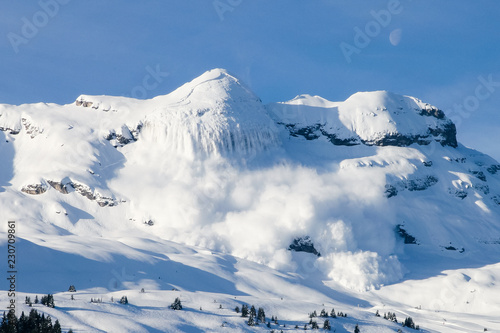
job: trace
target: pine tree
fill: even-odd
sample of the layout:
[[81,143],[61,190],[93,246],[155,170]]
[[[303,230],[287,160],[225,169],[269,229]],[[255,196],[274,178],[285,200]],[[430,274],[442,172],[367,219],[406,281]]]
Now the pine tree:
[[[41,304],[42,304],[48,307],[54,308],[55,306],[54,299],[52,294],[49,294],[45,296],[42,296],[41,300]],[[37,303],[36,301],[35,299],[35,303]]]
[[5,332],[7,328],[7,319],[5,311],[3,313],[2,322],[0,326],[0,328],[1,332]]
[[42,319],[41,323],[42,329],[41,327],[41,332],[46,333],[48,333],[52,331],[52,321],[50,315],[49,315],[45,318],[44,319],[44,314],[42,314]]
[[315,329],[319,329],[319,327],[316,321],[313,321],[311,325],[313,326],[310,328]]
[[262,322],[260,323],[265,323],[266,319],[265,317],[265,313],[263,308],[259,307],[257,317],[258,321]]
[[322,309],[320,313],[320,317],[328,317],[328,315],[325,310],[326,309]]
[[69,292],[76,292],[76,289],[74,285],[70,285],[68,289]]
[[53,295],[51,294],[49,294],[47,295],[48,299],[48,303],[47,301],[48,305],[46,306],[53,308],[55,308],[55,304]]
[[127,296],[122,296],[122,297],[119,302],[121,304],[128,304],[128,300]]
[[333,307],[330,313],[330,315],[332,318],[336,318],[337,317],[335,311]]
[[331,330],[331,326],[329,321],[328,319],[324,321],[323,329],[326,330]]
[[380,315],[379,310],[376,310],[376,314],[375,315],[376,317],[380,317]]
[[256,317],[256,310],[254,306],[252,305],[250,309],[250,317]]
[[19,332],[23,332],[27,331],[26,325],[27,323],[27,318],[24,313],[24,311],[22,311],[21,315],[19,318],[17,325],[17,331]]
[[360,330],[358,325],[356,324],[355,328],[354,333],[360,333]]
[[250,316],[247,323],[249,327],[250,326],[254,326],[255,324],[254,317],[250,315]]
[[414,329],[415,329],[415,325],[412,318],[410,317],[409,317],[405,319],[403,323],[403,327],[408,327]]
[[36,294],[35,299],[35,304],[38,304],[39,302],[38,296]]
[[17,331],[17,323],[18,321],[15,315],[15,312],[13,311],[8,311],[7,316],[7,323],[5,332],[8,333],[16,333]]
[[243,317],[247,317],[249,314],[248,306],[247,305],[243,305],[241,311],[241,316]]
[[238,313],[240,312],[240,309],[237,305],[235,308],[235,312]]
[[38,313],[35,309],[32,309],[29,314],[28,321],[28,326],[29,328],[36,329],[38,326],[38,322],[40,321],[40,317]]
[[60,324],[58,320],[56,320],[53,327],[52,332],[53,333],[61,333],[61,328]]
[[170,309],[177,310],[182,310],[182,306],[181,301],[179,297],[178,297],[174,300],[174,304],[173,302],[170,307],[172,308]]

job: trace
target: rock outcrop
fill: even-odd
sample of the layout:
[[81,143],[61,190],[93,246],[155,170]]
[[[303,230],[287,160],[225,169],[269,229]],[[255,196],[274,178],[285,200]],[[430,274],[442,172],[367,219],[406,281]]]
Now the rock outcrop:
[[22,187],[21,190],[23,192],[32,195],[39,195],[44,193],[47,191],[47,187],[45,185],[41,183],[42,184],[29,184]]
[[319,257],[321,255],[315,248],[313,242],[309,236],[305,236],[303,237],[299,237],[294,239],[292,243],[289,245],[288,250],[292,250],[298,252],[302,252],[311,253]]
[[[57,191],[63,194],[68,194],[73,190],[83,196],[90,200],[95,201],[98,205],[102,207],[109,206],[109,207],[117,205],[117,200],[110,197],[104,196],[95,190],[93,190],[87,185],[71,181],[66,182],[60,181],[47,180],[46,182],[53,188]],[[43,183],[39,184],[30,184],[22,187],[21,191],[28,194],[33,195],[37,195],[45,193],[49,188]]]

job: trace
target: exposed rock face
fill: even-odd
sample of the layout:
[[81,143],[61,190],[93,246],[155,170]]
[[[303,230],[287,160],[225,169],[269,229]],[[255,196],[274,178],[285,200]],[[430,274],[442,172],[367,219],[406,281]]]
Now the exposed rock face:
[[398,192],[397,188],[396,187],[392,185],[386,184],[385,187],[386,188],[385,193],[386,197],[389,198],[396,196],[397,196]]
[[488,167],[487,170],[490,174],[496,174],[498,170],[499,172],[500,170],[500,165],[492,165]]
[[473,183],[473,188],[485,194],[486,195],[490,193],[490,190],[488,185],[480,183],[475,183],[474,185]]
[[403,227],[403,225],[399,224],[396,227],[396,231],[399,236],[404,239],[404,243],[407,244],[418,244],[416,238],[409,234]]
[[427,104],[428,108],[422,109],[419,111],[419,115],[423,116],[427,116],[434,117],[438,119],[444,119],[445,117],[445,115],[443,111],[431,106]]
[[387,146],[394,146],[405,147],[414,144],[425,145],[429,145],[433,140],[439,143],[443,146],[450,146],[456,148],[458,145],[456,138],[456,127],[452,122],[443,125],[443,128],[437,128],[435,129],[429,128],[426,135],[406,135],[399,133],[385,135],[375,140],[361,140],[362,143],[366,145]]
[[312,241],[310,237],[307,236],[303,237],[295,238],[293,242],[289,245],[288,250],[292,250],[298,252],[302,252],[311,253],[319,257],[321,254],[316,250]]
[[359,140],[355,138],[341,139],[336,134],[327,132],[327,131],[324,127],[324,125],[318,124],[311,126],[300,128],[295,124],[286,124],[278,123],[279,125],[283,125],[289,130],[290,136],[297,137],[301,136],[308,140],[314,140],[319,138],[322,136],[326,137],[332,144],[342,146],[351,146],[359,144]]
[[[108,197],[102,195],[94,190],[94,191],[87,185],[74,182],[70,181],[63,183],[63,181],[57,181],[47,180],[47,183],[53,188],[59,192],[63,194],[67,194],[70,192],[69,188],[73,189],[78,193],[92,201],[96,201],[98,205],[102,207],[109,206],[114,206],[118,203],[115,199]],[[23,187],[20,191],[33,195],[44,194],[47,190],[47,186],[43,184],[31,184]]]
[[434,185],[438,182],[438,180],[435,176],[429,175],[423,178],[409,179],[404,182],[404,187],[410,191],[421,191],[426,189]]
[[482,181],[485,182],[487,181],[486,177],[482,171],[470,171],[471,175],[472,174]]
[[112,198],[107,197],[103,196],[99,193],[94,191],[88,186],[84,184],[74,183],[76,182],[70,182],[69,185],[77,192],[90,200],[94,200],[97,202],[99,206],[103,207],[108,206],[115,206],[116,204],[115,200]]
[[420,178],[407,179],[397,182],[393,184],[385,184],[385,197],[390,198],[396,196],[400,190],[417,191],[423,191],[439,182],[438,178],[432,175],[428,175]]
[[466,191],[462,189],[453,189],[449,188],[449,193],[453,195],[458,198],[463,199],[465,199],[468,195],[467,191]]
[[25,193],[33,195],[37,195],[45,193],[47,191],[47,187],[45,185],[41,184],[30,184],[23,187],[22,187],[21,191]]
[[93,104],[93,102],[82,100],[84,99],[79,99],[75,101],[76,106],[89,107],[91,107]]
[[47,183],[52,187],[59,192],[63,194],[68,194],[68,191],[66,185],[61,182],[54,181],[48,180],[47,179]]
[[458,144],[456,137],[457,132],[456,131],[456,125],[449,120],[448,122],[443,124],[441,128],[429,128],[429,132],[432,137],[443,146],[450,146],[456,148]]
[[460,248],[460,249],[455,247],[450,244],[451,245],[445,246],[440,246],[444,249],[450,251],[459,251],[457,252],[461,253],[465,252],[465,248]]
[[27,134],[33,139],[35,137],[39,134],[43,133],[43,128],[39,128],[38,126],[33,125],[30,121],[25,118],[23,118],[22,117],[21,122],[25,129]]
[[321,125],[320,124],[316,124],[312,126],[297,128],[296,124],[288,124],[278,123],[281,125],[285,125],[285,126],[289,131],[291,136],[296,137],[301,136],[305,138],[307,140],[314,140],[319,138],[321,133],[320,132]]
[[143,126],[141,122],[136,127],[131,129],[124,124],[118,132],[114,130],[110,131],[109,135],[104,138],[109,141],[115,148],[119,146],[121,147],[129,143],[137,141],[141,130]]
[[9,134],[14,135],[15,135],[19,134],[20,130],[20,129],[5,127],[0,126],[0,131],[9,132]]

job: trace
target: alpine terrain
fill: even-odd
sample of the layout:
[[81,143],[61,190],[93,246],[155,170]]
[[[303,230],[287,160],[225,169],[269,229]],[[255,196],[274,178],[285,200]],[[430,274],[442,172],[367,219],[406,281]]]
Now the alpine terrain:
[[[224,69],[211,70],[167,95],[144,100],[121,97],[80,95],[71,105],[42,104],[0,105],[0,245],[5,264],[0,303],[6,312],[14,299],[17,317],[34,309],[60,323],[63,332],[194,332],[285,332],[329,328],[336,332],[415,332],[416,324],[422,332],[500,332],[500,162],[457,142],[455,125],[440,109],[417,99],[384,91],[358,92],[342,102],[332,102],[318,96],[300,95],[289,101],[264,105],[250,89]],[[15,274],[7,267],[8,240],[15,224]],[[35,298],[53,294],[55,308],[34,302]],[[8,278],[15,275],[15,296],[11,295],[12,283]],[[248,307],[250,313],[242,317],[241,309]]]

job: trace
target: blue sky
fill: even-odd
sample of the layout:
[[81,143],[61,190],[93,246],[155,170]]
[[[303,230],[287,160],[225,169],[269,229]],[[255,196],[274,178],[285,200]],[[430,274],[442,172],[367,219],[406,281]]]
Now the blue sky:
[[[346,1],[248,0],[109,1],[42,0],[38,1],[3,1],[0,5],[0,103],[17,104],[39,102],[71,103],[81,94],[130,95],[149,98],[167,93],[209,69],[217,67],[226,68],[247,83],[265,103],[288,100],[299,94],[307,93],[333,100],[343,100],[358,91],[385,90],[417,97],[442,109],[457,123],[460,141],[500,159],[500,36],[500,1],[422,0]],[[142,90],[143,80],[152,71],[159,71],[158,81]],[[341,46],[354,46],[357,51],[346,57]],[[393,42],[388,38],[393,32]]]

